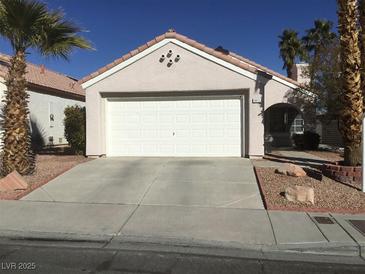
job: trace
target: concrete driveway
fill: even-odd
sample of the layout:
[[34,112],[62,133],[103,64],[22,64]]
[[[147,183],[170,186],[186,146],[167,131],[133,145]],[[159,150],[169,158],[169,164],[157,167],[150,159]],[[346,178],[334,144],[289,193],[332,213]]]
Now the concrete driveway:
[[49,183],[26,196],[21,200],[66,202],[102,204],[149,205],[201,207],[214,207],[264,209],[252,166],[248,159],[238,158],[105,158],[91,161],[80,165],[53,180]]

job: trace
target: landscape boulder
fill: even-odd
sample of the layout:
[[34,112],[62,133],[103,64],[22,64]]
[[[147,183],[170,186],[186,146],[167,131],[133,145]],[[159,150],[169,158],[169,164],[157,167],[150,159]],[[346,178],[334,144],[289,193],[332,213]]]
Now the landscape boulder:
[[23,190],[28,188],[28,184],[27,183],[23,178],[17,171],[13,171],[13,172],[9,174],[5,177],[1,179],[0,180],[0,191],[8,191],[19,190]]
[[296,185],[296,186],[291,187],[287,187],[285,190],[285,198],[289,201],[306,203],[307,202],[311,202],[309,203],[314,204],[314,189],[310,187]]
[[290,164],[286,163],[281,167],[275,170],[276,173],[282,174],[295,177],[303,177],[307,175],[305,171],[299,166],[294,164]]

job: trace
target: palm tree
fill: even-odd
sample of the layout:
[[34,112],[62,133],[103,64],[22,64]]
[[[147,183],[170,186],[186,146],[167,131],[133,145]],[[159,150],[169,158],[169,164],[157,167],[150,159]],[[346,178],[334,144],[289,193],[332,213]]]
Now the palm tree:
[[306,35],[302,38],[303,43],[308,53],[313,53],[314,57],[318,55],[320,49],[324,48],[332,43],[333,41],[337,36],[332,30],[333,24],[331,21],[325,20],[315,20],[314,25],[314,27],[306,31]]
[[327,55],[338,42],[337,35],[332,31],[333,23],[327,20],[315,20],[313,28],[306,30],[306,35],[302,38],[302,42],[305,50],[305,59],[309,64],[305,72],[306,76],[310,79],[308,86],[309,89],[313,89],[316,76],[315,74],[316,72],[315,66],[317,65],[321,66],[321,55]]
[[361,69],[360,74],[361,72],[361,89],[363,97],[363,113],[365,113],[364,109],[365,107],[365,0],[359,0],[359,18],[360,28],[359,43],[361,54]]
[[342,134],[345,148],[344,162],[348,165],[357,165],[361,163],[361,138],[362,126],[361,128],[363,105],[363,100],[360,85],[360,67],[361,61],[359,45],[358,13],[357,0],[337,0],[338,6],[339,29],[340,37],[341,70],[342,82],[342,90],[341,101],[342,107],[340,113],[340,130]]
[[11,58],[6,80],[7,91],[5,93],[6,97],[2,124],[4,132],[3,137],[3,151],[1,172],[4,176],[16,169],[20,174],[29,174],[33,172],[35,167],[33,154],[31,150],[31,142],[28,117],[29,113],[28,106],[28,95],[26,91],[27,83],[25,78],[26,72],[26,55],[28,49],[34,49],[46,56],[62,57],[66,59],[74,48],[91,49],[90,43],[82,37],[77,35],[80,30],[77,26],[68,21],[64,20],[64,15],[59,11],[49,11],[46,5],[35,0],[0,0],[0,35],[9,41],[15,54]]
[[294,65],[296,60],[299,57],[301,60],[303,57],[303,53],[304,53],[302,45],[300,39],[298,38],[298,34],[295,30],[287,29],[283,31],[282,35],[279,36],[280,39],[279,44],[280,52],[280,56],[284,62],[283,69],[286,69],[288,78],[292,78],[292,69]]

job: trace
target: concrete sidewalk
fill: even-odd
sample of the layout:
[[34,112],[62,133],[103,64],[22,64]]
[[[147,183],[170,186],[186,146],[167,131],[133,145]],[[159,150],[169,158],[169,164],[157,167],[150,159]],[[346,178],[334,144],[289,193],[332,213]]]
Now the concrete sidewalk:
[[[153,246],[165,246],[172,250],[184,247],[190,250],[201,248],[212,250],[228,250],[258,252],[281,252],[348,256],[353,258],[363,256],[365,249],[365,236],[347,221],[350,220],[365,220],[365,215],[351,215],[270,211],[256,209],[194,207],[176,206],[136,205],[71,203],[67,202],[4,201],[0,201],[0,236],[2,241],[9,241],[18,239],[78,242],[95,247],[112,248],[123,248],[130,246],[148,245]],[[334,224],[320,224],[314,220],[316,216],[329,217]]]

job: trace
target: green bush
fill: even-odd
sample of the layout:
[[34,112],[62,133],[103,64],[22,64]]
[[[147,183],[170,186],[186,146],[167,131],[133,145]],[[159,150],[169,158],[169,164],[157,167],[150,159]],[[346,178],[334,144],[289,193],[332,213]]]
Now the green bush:
[[65,116],[64,120],[65,132],[65,136],[71,148],[75,153],[80,154],[84,154],[86,146],[86,116],[85,107],[81,107],[77,105],[71,106],[66,107],[64,112]]
[[304,134],[293,134],[292,138],[294,142],[295,147],[302,150],[303,148],[304,150]]
[[294,134],[293,137],[292,136],[296,148],[301,149],[315,150],[319,148],[318,147],[320,142],[320,135],[314,132],[309,131],[305,131],[304,134]]

